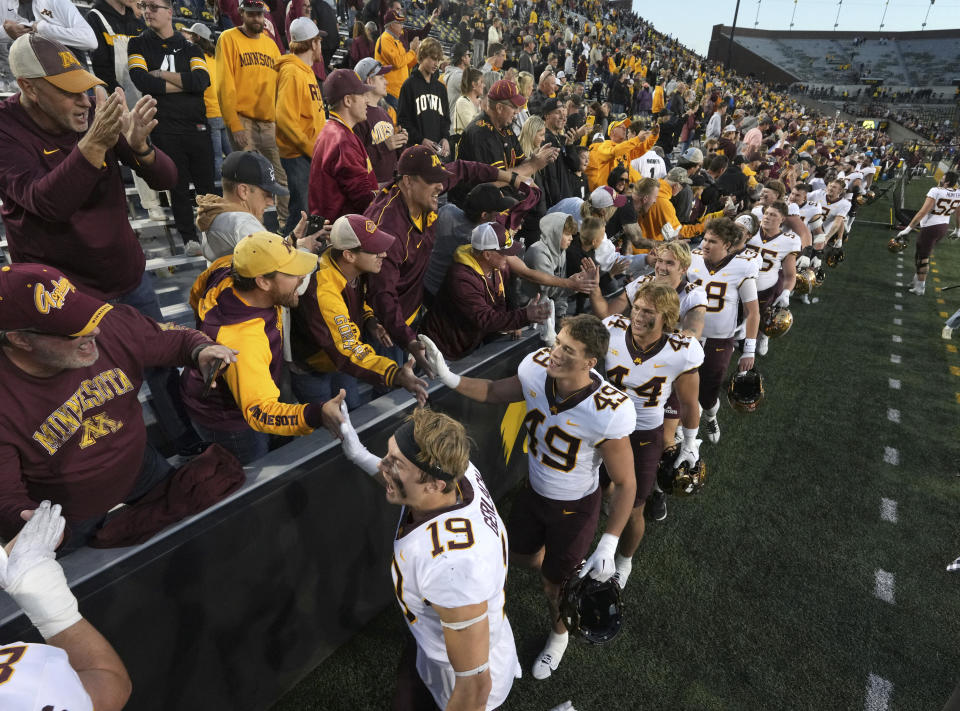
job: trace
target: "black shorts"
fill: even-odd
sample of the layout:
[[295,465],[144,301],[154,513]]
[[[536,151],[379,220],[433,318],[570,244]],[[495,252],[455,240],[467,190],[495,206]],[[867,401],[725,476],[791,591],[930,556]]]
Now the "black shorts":
[[934,246],[948,233],[949,227],[949,223],[943,223],[935,225],[931,225],[922,228],[916,242],[915,253],[915,260],[917,264],[931,256]]
[[560,584],[573,573],[589,552],[598,524],[601,500],[601,491],[599,487],[591,494],[579,500],[568,501],[548,499],[535,492],[527,481],[514,502],[509,518],[508,529],[511,551],[521,555],[533,555],[545,547],[545,553],[541,569],[542,576],[552,583]]
[[636,492],[634,508],[641,506],[653,491],[659,464],[663,449],[663,424],[654,429],[634,431],[629,437],[633,454],[636,479]]

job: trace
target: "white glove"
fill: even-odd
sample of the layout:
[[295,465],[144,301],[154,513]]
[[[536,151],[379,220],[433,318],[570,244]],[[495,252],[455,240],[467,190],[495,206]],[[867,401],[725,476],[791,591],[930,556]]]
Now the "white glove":
[[960,239],[960,227],[958,227],[949,235],[949,239],[953,240],[957,240]]
[[692,470],[699,458],[699,450],[702,440],[696,438],[692,443],[685,441],[681,447],[680,451],[673,464],[674,469],[679,468],[685,461]]
[[906,237],[912,231],[912,227],[909,226],[899,232],[898,233],[897,237]]
[[774,303],[775,306],[781,306],[789,309],[790,295],[791,297],[791,290],[783,290]]
[[837,237],[834,242],[833,246],[835,249],[839,249],[842,247],[843,243],[843,239],[839,237]]
[[799,271],[809,268],[811,264],[811,258],[805,255],[801,255],[797,260],[796,269]]
[[423,335],[419,335],[418,339],[425,348],[425,357],[431,369],[435,374],[436,379],[451,389],[457,389],[461,379],[460,376],[451,372],[442,354],[432,340],[428,337]]
[[619,537],[608,533],[604,533],[594,552],[590,556],[580,570],[579,577],[582,578],[589,574],[595,579],[601,582],[608,580],[616,572],[614,556],[618,545]]
[[356,431],[350,419],[347,404],[341,400],[340,411],[343,418],[343,422],[340,427],[342,438],[341,443],[345,456],[369,476],[375,476],[378,472],[381,459],[373,454],[362,444]]
[[68,585],[61,566],[55,561],[55,548],[59,543],[65,527],[65,520],[61,515],[61,507],[44,500],[39,506],[17,536],[9,557],[0,547],[0,585],[14,600],[38,629],[45,640],[49,639],[82,619],[78,609],[78,603]]
[[549,315],[540,325],[540,336],[542,341],[548,346],[552,347],[556,341],[555,320],[555,302],[551,299],[546,299],[549,306]]
[[822,263],[819,257],[814,256],[811,261],[811,268],[815,270],[815,271],[820,269]]
[[668,222],[662,226],[661,233],[663,237],[664,241],[668,242],[674,240],[679,236],[680,232],[680,228],[675,228]]

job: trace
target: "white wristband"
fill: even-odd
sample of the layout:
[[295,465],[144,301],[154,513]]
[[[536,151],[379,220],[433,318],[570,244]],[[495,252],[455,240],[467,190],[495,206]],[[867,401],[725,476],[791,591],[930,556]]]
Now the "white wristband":
[[683,447],[687,449],[694,449],[695,443],[698,433],[698,428],[692,428],[682,427]]
[[49,639],[82,619],[78,609],[78,602],[69,587],[61,567],[54,559],[46,559],[30,568],[16,581],[6,588],[6,592],[10,595],[37,628],[45,640]]
[[451,372],[447,372],[439,377],[443,384],[451,389],[456,389],[459,385],[461,381],[461,376],[458,375]]
[[747,338],[744,340],[743,355],[740,357],[752,357],[755,355],[756,345],[756,338]]

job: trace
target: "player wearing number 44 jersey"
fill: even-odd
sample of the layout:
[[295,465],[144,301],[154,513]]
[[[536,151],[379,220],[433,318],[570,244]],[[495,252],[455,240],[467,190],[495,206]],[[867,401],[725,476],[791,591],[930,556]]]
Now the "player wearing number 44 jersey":
[[751,249],[738,253],[732,252],[741,237],[740,228],[729,218],[715,218],[707,223],[701,248],[693,251],[691,264],[686,276],[690,281],[703,286],[707,299],[703,336],[704,362],[700,369],[699,403],[703,409],[704,425],[708,437],[713,444],[719,441],[720,431],[717,416],[719,405],[719,392],[733,351],[740,310],[745,314],[745,338],[743,352],[738,365],[740,372],[753,368],[760,318],[758,305],[756,280],[759,269],[759,255]]
[[362,445],[343,405],[343,446],[346,456],[385,487],[388,502],[403,505],[394,543],[392,573],[397,599],[416,644],[416,675],[411,671],[413,655],[405,653],[393,708],[412,711],[436,704],[441,709],[495,709],[503,703],[520,671],[512,630],[504,612],[504,590],[508,557],[507,532],[480,474],[469,460],[469,442],[464,427],[446,415],[418,408],[389,439],[387,454],[380,460]]
[[476,401],[507,403],[526,400],[528,437],[528,483],[515,500],[509,523],[514,563],[539,568],[551,613],[552,630],[546,645],[532,668],[534,678],[547,678],[558,666],[569,640],[559,614],[559,596],[563,582],[576,572],[594,537],[600,513],[599,467],[602,459],[614,487],[612,509],[599,545],[580,570],[581,578],[588,574],[604,582],[615,573],[615,553],[620,535],[634,506],[636,487],[629,436],[635,430],[636,414],[625,393],[606,382],[594,369],[607,354],[609,335],[602,322],[592,315],[583,314],[565,319],[552,349],[542,349],[523,358],[516,376],[495,381],[467,378],[452,374],[434,344],[422,336],[429,365],[445,385]]
[[923,205],[907,226],[898,236],[904,238],[919,224],[921,231],[916,243],[915,254],[916,271],[910,291],[918,295],[924,295],[929,262],[934,246],[948,233],[952,215],[957,235],[960,236],[960,189],[958,189],[958,174],[954,170],[945,173],[939,184],[928,191]]
[[622,535],[615,560],[618,585],[624,588],[632,567],[632,558],[644,534],[644,505],[654,486],[663,446],[664,404],[676,388],[683,424],[683,445],[675,465],[685,461],[692,467],[699,458],[699,408],[697,402],[699,387],[699,368],[705,358],[698,340],[672,331],[679,319],[679,300],[675,288],[665,283],[649,282],[640,286],[635,295],[630,321],[619,315],[609,316],[603,323],[611,335],[605,362],[609,381],[628,393],[636,412],[635,431],[630,435],[637,487],[634,509]]

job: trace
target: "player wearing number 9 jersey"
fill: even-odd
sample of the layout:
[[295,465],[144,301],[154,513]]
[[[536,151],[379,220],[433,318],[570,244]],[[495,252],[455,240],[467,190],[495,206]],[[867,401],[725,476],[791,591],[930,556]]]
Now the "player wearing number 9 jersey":
[[620,540],[615,560],[618,584],[624,588],[632,567],[632,558],[644,535],[644,506],[653,489],[663,447],[664,406],[676,385],[683,425],[684,444],[680,459],[688,458],[691,466],[699,459],[696,437],[699,425],[699,410],[697,403],[699,384],[698,368],[703,362],[703,349],[695,339],[673,331],[679,319],[679,300],[675,289],[669,284],[649,282],[639,288],[635,295],[630,321],[618,314],[603,320],[610,334],[606,365],[608,379],[629,394],[636,413],[635,431],[629,436],[633,452],[637,491],[633,511]]
[[469,441],[462,425],[448,416],[425,409],[415,410],[388,441],[388,453],[380,460],[361,444],[343,405],[343,446],[346,456],[385,487],[387,502],[403,506],[395,536],[392,575],[397,600],[416,644],[415,664],[412,649],[405,652],[393,705],[394,709],[418,709],[435,704],[440,708],[496,709],[505,701],[520,670],[512,630],[504,611],[504,592],[509,548],[506,530],[482,478],[469,459]]
[[744,371],[753,368],[757,334],[760,321],[756,282],[759,263],[757,253],[749,249],[739,253],[732,253],[741,236],[740,228],[729,218],[715,218],[707,223],[701,248],[693,251],[691,264],[687,274],[688,280],[703,286],[707,296],[707,302],[703,332],[704,362],[700,369],[699,403],[703,409],[704,425],[708,437],[713,444],[719,441],[720,431],[717,416],[719,405],[719,392],[732,354],[741,308],[745,316],[745,334],[744,349],[738,365],[739,370]]
[[495,381],[467,378],[452,374],[434,344],[422,336],[428,362],[443,383],[476,401],[506,403],[526,400],[528,437],[528,482],[514,502],[508,525],[514,563],[539,568],[550,610],[552,629],[546,645],[533,666],[533,677],[543,680],[556,669],[566,648],[568,636],[559,614],[559,596],[563,582],[572,575],[587,553],[596,531],[600,509],[599,466],[602,460],[614,487],[612,510],[599,544],[579,573],[605,581],[614,574],[616,545],[633,508],[636,487],[629,436],[635,429],[636,415],[627,395],[603,379],[595,369],[607,353],[609,335],[601,320],[591,315],[582,314],[565,319],[552,349],[542,349],[523,358],[516,376]]
[[944,175],[939,184],[928,191],[923,205],[900,235],[904,236],[918,224],[921,228],[915,248],[915,263],[916,271],[910,291],[920,296],[924,294],[929,262],[934,247],[948,232],[952,216],[956,227],[960,229],[960,191],[958,187],[958,174],[954,171],[948,171]]

